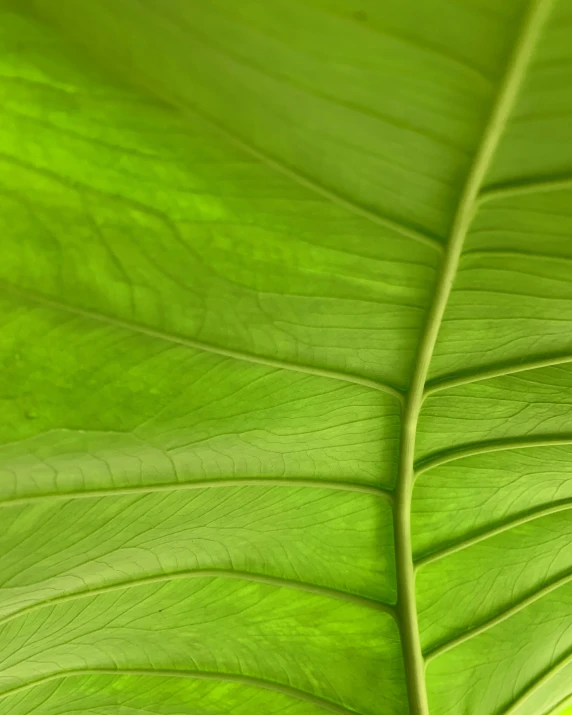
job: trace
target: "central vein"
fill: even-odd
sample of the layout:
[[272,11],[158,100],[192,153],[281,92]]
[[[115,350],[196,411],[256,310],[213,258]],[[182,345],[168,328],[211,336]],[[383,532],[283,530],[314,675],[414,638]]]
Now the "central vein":
[[421,647],[415,593],[415,569],[413,561],[411,529],[411,506],[414,476],[415,437],[431,360],[460,259],[465,238],[477,206],[480,191],[520,89],[534,48],[554,0],[530,0],[485,128],[471,166],[456,209],[446,250],[443,256],[435,290],[418,350],[412,381],[403,409],[399,470],[395,494],[394,531],[398,599],[397,612],[403,651],[410,715],[429,715],[425,677],[425,662]]

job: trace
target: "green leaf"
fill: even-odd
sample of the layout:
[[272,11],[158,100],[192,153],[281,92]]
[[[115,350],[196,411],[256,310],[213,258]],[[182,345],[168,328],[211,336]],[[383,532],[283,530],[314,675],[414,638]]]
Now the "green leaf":
[[570,703],[572,675],[572,90],[572,0],[186,0],[0,0],[0,223],[0,340],[2,420],[0,424],[0,659],[0,711],[9,715],[322,715],[555,715]]

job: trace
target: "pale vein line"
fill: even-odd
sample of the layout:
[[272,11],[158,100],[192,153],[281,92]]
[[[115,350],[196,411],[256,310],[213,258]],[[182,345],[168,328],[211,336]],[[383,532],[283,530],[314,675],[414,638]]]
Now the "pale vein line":
[[402,392],[393,386],[360,376],[338,371],[318,368],[265,357],[236,350],[223,348],[198,341],[152,329],[140,324],[115,318],[101,313],[82,309],[12,285],[1,281],[0,289],[4,292],[43,306],[123,329],[167,342],[184,346],[203,352],[207,352],[245,362],[258,364],[279,369],[303,373],[359,385],[387,393],[402,401],[403,397]]
[[286,578],[276,577],[244,571],[219,568],[209,569],[183,570],[176,572],[136,578],[110,584],[105,586],[64,594],[40,601],[20,609],[0,618],[0,626],[28,614],[48,607],[105,594],[111,592],[125,590],[142,586],[196,578],[218,578],[245,581],[310,593],[311,594],[347,602],[362,607],[383,612],[394,617],[394,606],[341,590]]
[[556,675],[562,670],[572,663],[572,653],[563,657],[542,676],[535,680],[530,687],[510,705],[508,709],[502,715],[514,715],[522,705],[524,705],[532,696],[552,679]]
[[413,562],[411,536],[411,499],[415,476],[414,459],[416,431],[430,364],[457,270],[465,238],[478,205],[479,194],[523,81],[534,48],[551,6],[551,0],[532,0],[529,5],[502,79],[484,131],[459,198],[446,251],[442,258],[442,263],[424,331],[420,343],[410,390],[406,398],[403,421],[399,472],[395,495],[395,541],[398,590],[398,612],[401,622],[402,638],[411,715],[429,715],[425,679],[425,668],[420,641],[415,591],[415,568]]
[[505,621],[552,592],[572,581],[572,572],[536,592],[507,610],[479,626],[464,633],[460,636],[435,647],[424,655],[427,663],[447,652],[487,631]]
[[522,372],[572,363],[572,355],[568,354],[549,357],[523,362],[508,364],[479,371],[461,373],[456,376],[449,377],[445,376],[428,382],[424,393],[425,399],[436,392],[470,384],[476,382],[501,377],[508,376]]
[[213,128],[222,136],[244,152],[255,158],[259,162],[266,165],[316,194],[321,196],[331,203],[367,220],[372,223],[388,229],[427,246],[440,253],[443,249],[443,244],[438,237],[426,231],[412,227],[366,208],[345,197],[304,175],[297,170],[265,152],[232,131],[225,125],[189,101],[182,101],[159,88],[150,84],[145,77],[139,77],[136,83],[152,95],[176,109],[183,115],[193,114],[200,120]]
[[550,710],[543,714],[545,715],[565,715],[564,708],[572,704],[572,694],[566,696],[561,700],[554,706],[550,708]]
[[320,480],[281,478],[234,478],[228,479],[200,480],[188,482],[178,482],[150,485],[140,485],[129,487],[98,489],[31,495],[0,500],[0,508],[26,505],[38,501],[66,501],[78,499],[93,499],[141,493],[169,492],[181,490],[196,490],[212,488],[228,488],[250,486],[292,487],[326,489],[361,493],[385,499],[391,503],[392,499],[392,493],[380,487],[371,486],[355,483]]
[[[262,163],[272,168],[313,192],[356,215],[384,228],[392,230],[399,234],[418,242],[442,254],[444,247],[442,241],[437,237],[428,232],[417,229],[368,209],[342,196],[305,176],[291,167],[284,164],[237,136],[210,116],[201,111],[195,105],[187,104],[174,104],[183,113],[190,112],[196,114],[201,119],[215,128],[230,141]],[[166,100],[172,105],[173,100]]]
[[572,499],[567,499],[548,507],[543,507],[530,511],[523,515],[503,522],[488,530],[479,533],[465,540],[452,545],[440,551],[428,554],[428,555],[419,559],[416,563],[416,568],[418,569],[442,559],[450,555],[464,550],[478,543],[494,537],[500,534],[541,518],[547,516],[572,509]]
[[[204,123],[210,126],[227,139],[262,163],[266,164],[317,194],[355,214],[373,223],[421,243],[439,252],[443,251],[443,245],[440,239],[436,236],[394,220],[360,206],[342,197],[296,172],[251,146],[207,115],[190,104],[180,105],[168,98],[166,99],[152,89],[151,91],[156,97],[174,107],[184,115],[193,114]],[[52,172],[48,169],[23,162],[16,157],[4,152],[0,152],[1,159],[42,175],[46,175],[74,189],[81,185],[78,182]],[[88,185],[84,185],[87,189],[122,201],[132,205],[137,202],[122,196],[112,196],[99,191]]]
[[[392,230],[403,236],[425,245],[439,253],[443,251],[443,244],[439,237],[427,231],[404,223],[366,208],[343,196],[304,175],[292,167],[285,164],[254,146],[190,102],[181,102],[176,98],[165,93],[147,83],[144,78],[140,78],[135,82],[139,88],[148,91],[151,95],[170,106],[176,108],[182,115],[195,115],[202,123],[206,124],[244,152],[252,156],[259,162],[268,166],[289,178],[296,183],[321,196],[331,203],[384,228]],[[14,160],[10,155],[2,155],[9,160]],[[30,166],[31,168],[42,172],[41,168]],[[83,137],[87,142],[90,138]]]
[[84,669],[68,670],[43,677],[17,686],[0,693],[0,699],[38,686],[47,682],[66,678],[96,675],[162,677],[182,678],[221,681],[256,687],[273,692],[279,693],[311,704],[339,715],[358,715],[357,711],[351,710],[325,699],[304,691],[259,677],[219,672],[174,670],[130,669],[88,668]]
[[416,465],[415,474],[416,478],[423,473],[429,470],[460,459],[498,451],[502,451],[555,446],[566,446],[572,444],[572,435],[568,436],[557,435],[534,438],[523,437],[511,439],[501,439],[478,443],[444,451],[423,459]]
[[572,189],[572,177],[565,175],[558,177],[542,179],[527,179],[495,185],[485,189],[479,196],[479,203],[482,204],[492,201],[498,201],[507,198],[518,197],[533,194],[556,192],[568,190]]

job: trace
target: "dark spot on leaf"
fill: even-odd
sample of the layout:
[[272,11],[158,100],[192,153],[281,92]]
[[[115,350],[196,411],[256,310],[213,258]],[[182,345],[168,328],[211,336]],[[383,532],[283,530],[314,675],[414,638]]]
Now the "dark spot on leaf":
[[358,10],[353,13],[354,18],[359,21],[364,22],[368,21],[368,16],[366,12],[362,10]]

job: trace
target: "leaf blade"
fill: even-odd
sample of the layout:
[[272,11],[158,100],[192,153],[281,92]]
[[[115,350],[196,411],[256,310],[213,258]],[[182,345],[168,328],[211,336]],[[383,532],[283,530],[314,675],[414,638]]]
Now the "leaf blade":
[[[495,106],[493,99],[517,25],[490,3],[434,4],[443,17],[464,17],[455,40],[434,23],[431,38],[390,2],[383,29],[376,11],[349,16],[345,2],[276,3],[274,17],[252,1],[237,10],[224,1],[208,2],[188,18],[185,7],[173,2],[157,20],[157,3],[70,4],[56,8],[66,24],[78,12],[94,12],[88,34],[117,32],[103,17],[129,19],[135,60],[128,73],[137,82],[148,67],[154,92],[187,107],[183,120],[101,76],[42,29],[25,29],[49,63],[41,70],[31,52],[9,62],[7,121],[0,139],[5,145],[2,214],[11,243],[3,276],[24,291],[38,291],[45,305],[34,308],[5,296],[4,319],[22,333],[22,348],[41,336],[26,364],[39,365],[43,351],[51,356],[37,376],[53,380],[54,391],[32,379],[26,405],[7,398],[16,418],[5,434],[24,438],[3,457],[17,484],[81,487],[86,469],[95,486],[108,479],[92,465],[108,460],[109,475],[130,485],[145,471],[180,471],[204,496],[186,490],[178,506],[198,529],[202,508],[224,509],[233,497],[203,484],[216,475],[227,489],[235,476],[247,495],[233,506],[255,518],[277,482],[285,480],[266,510],[280,523],[256,544],[262,554],[275,537],[286,555],[258,562],[285,583],[306,569],[305,584],[390,604],[396,599],[389,501],[377,497],[394,486],[400,401],[409,383],[401,440],[402,462],[396,495],[397,568],[411,601],[407,614],[399,602],[412,713],[425,713],[420,638],[426,654],[440,648],[427,669],[432,712],[533,713],[565,696],[567,605],[549,583],[564,582],[567,517],[557,507],[566,501],[566,469],[556,476],[557,492],[539,484],[518,447],[527,444],[551,460],[565,437],[568,343],[554,329],[568,309],[564,273],[566,162],[525,176],[502,173],[544,120],[523,143],[520,127],[523,103],[538,103],[538,76],[565,3],[559,2],[535,57],[531,57],[547,2],[530,2],[531,16]],[[234,659],[272,681],[293,677],[308,696],[304,704],[273,701],[268,707],[302,713],[323,703],[373,715],[401,712],[406,699],[396,632],[374,622],[353,634],[368,645],[351,668],[350,607],[337,622],[331,606],[316,605],[325,592],[297,595],[295,614],[255,649],[242,648],[240,633],[254,627],[264,609],[266,584],[258,584],[247,621],[233,623],[230,649],[217,634],[227,671]],[[420,94],[416,118],[407,92],[393,105],[361,83],[364,57],[370,58],[379,55],[407,68],[406,77],[433,83],[432,98],[445,113],[438,123]],[[464,490],[469,523],[456,514],[460,479],[490,471],[486,450],[499,447],[500,496],[491,486]],[[415,368],[416,349],[437,266],[435,239],[449,232],[453,233]],[[411,555],[440,549],[469,540],[462,559],[449,552],[422,568],[416,586],[421,628],[418,635]],[[320,19],[319,49],[360,60],[348,75],[311,54],[306,43]],[[291,498],[318,559],[309,560],[279,513]],[[246,153],[187,111],[192,97],[248,145]],[[117,505],[138,498],[158,513],[171,498],[162,474],[154,491],[136,496],[117,489]],[[233,565],[247,557],[221,518],[215,530]],[[553,226],[547,254],[537,254],[538,238],[525,235],[531,204],[538,235]],[[160,47],[165,87],[140,50],[148,40]],[[30,525],[44,506],[20,501],[23,539],[31,543]],[[79,367],[94,376],[95,401],[76,379],[68,389],[65,370],[77,376]],[[288,642],[307,616],[320,625],[308,630],[304,648]],[[526,552],[531,579],[521,578],[511,551]],[[143,659],[160,646],[149,642],[151,611],[144,617]],[[450,107],[439,105],[453,94],[468,112],[458,123]],[[423,469],[413,493],[413,531],[408,522],[415,456]],[[106,657],[119,658],[110,631],[100,624]],[[398,76],[376,59],[378,88]],[[487,566],[498,545],[510,547],[493,575]],[[169,549],[193,542],[176,523]],[[516,305],[521,273],[533,281],[522,305]],[[486,655],[499,638],[503,644],[496,667],[492,671]],[[321,516],[310,504],[329,513],[327,539],[320,541]],[[531,660],[530,633],[545,649],[536,663]],[[85,357],[80,343],[92,341],[105,355]],[[146,524],[150,544],[162,527],[154,515]],[[62,241],[67,263],[58,273],[53,259]],[[545,514],[539,521],[519,520],[524,508]],[[516,316],[523,339],[507,345]],[[241,599],[223,596],[220,618]],[[111,395],[106,359],[118,369]],[[496,683],[494,697],[479,689],[482,679]],[[176,38],[181,29],[197,40],[192,48]],[[19,353],[9,328],[5,345],[10,355]],[[37,142],[21,142],[30,125],[39,133]],[[238,40],[231,53],[219,43],[235,33]],[[96,657],[86,634],[77,650]],[[465,296],[487,295],[475,312]],[[100,125],[103,105],[114,119],[108,128]],[[149,138],[155,121],[169,138]],[[464,95],[458,78],[470,76],[475,80]],[[343,558],[343,575],[333,566],[332,551]],[[318,655],[325,646],[346,664]],[[74,514],[98,512],[76,501]],[[250,98],[245,109],[233,100],[239,92]],[[450,478],[449,457],[454,457],[459,477]],[[266,55],[276,58],[278,67],[261,66]],[[408,186],[408,194],[395,201],[395,188]],[[341,676],[345,669],[360,681],[357,686]],[[523,5],[514,3],[511,18],[521,17]],[[57,527],[72,532],[73,516]],[[27,366],[10,371],[17,383]],[[292,19],[308,21],[293,34]],[[215,692],[205,707],[222,705]],[[541,339],[530,327],[543,320]],[[31,652],[28,667],[43,668]],[[470,440],[458,420],[469,420]],[[122,362],[113,341],[129,354]],[[512,239],[515,214],[521,236]],[[38,416],[34,400],[50,412]],[[216,356],[191,352],[205,346]],[[416,456],[410,432],[418,432]],[[328,83],[340,94],[327,97]],[[478,40],[489,29],[488,46]]]

